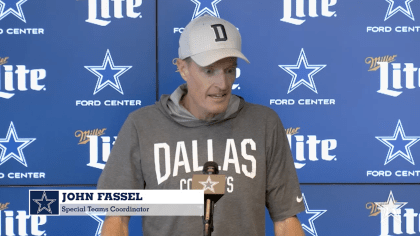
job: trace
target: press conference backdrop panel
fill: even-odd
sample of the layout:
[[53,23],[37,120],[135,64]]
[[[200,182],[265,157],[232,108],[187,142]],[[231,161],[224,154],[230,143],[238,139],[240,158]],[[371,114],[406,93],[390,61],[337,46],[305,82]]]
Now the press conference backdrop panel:
[[[171,63],[172,59],[178,57],[178,39],[184,27],[191,19],[206,14],[217,16],[232,22],[242,35],[242,49],[250,64],[239,60],[236,80],[232,88],[233,93],[243,97],[247,101],[267,106],[275,110],[282,120],[287,131],[299,178],[301,183],[418,183],[420,176],[418,165],[420,152],[420,127],[418,123],[420,116],[420,93],[418,43],[420,39],[420,22],[415,16],[420,14],[420,1],[374,0],[356,2],[347,0],[324,0],[243,1],[239,0],[203,1],[158,1],[158,54],[159,92],[163,94],[170,93],[180,84],[184,82]],[[249,161],[239,157],[240,164],[250,165]]]
[[155,31],[156,5],[154,1],[134,1],[120,2],[122,6],[117,8],[111,0],[108,9],[98,1],[58,1],[44,0],[12,1],[0,1],[0,41],[2,64],[0,68],[0,161],[1,185],[46,185],[69,184],[95,184],[101,172],[118,133],[128,114],[137,109],[154,103],[156,99],[156,36]]
[[[27,187],[15,188],[10,186],[32,186],[42,188],[53,186],[94,187],[116,139],[121,126],[129,113],[139,108],[153,104],[160,95],[170,93],[183,81],[170,61],[177,56],[178,40],[183,28],[191,20],[203,14],[218,16],[232,22],[239,30],[243,39],[243,51],[251,63],[239,61],[236,80],[231,90],[247,101],[268,106],[279,114],[287,133],[305,198],[307,214],[299,215],[307,235],[325,235],[355,233],[366,235],[386,235],[386,225],[377,209],[367,209],[370,202],[383,202],[386,207],[395,200],[393,215],[383,216],[388,220],[389,234],[399,234],[399,222],[402,234],[420,233],[416,214],[418,185],[395,185],[400,183],[418,183],[420,171],[417,167],[420,150],[419,103],[420,79],[418,53],[420,1],[374,0],[358,2],[347,0],[283,0],[279,1],[201,0],[153,1],[129,0],[125,1],[89,0],[70,1],[34,0],[0,0],[0,168],[0,204],[11,203],[0,212],[0,234],[25,235],[19,229],[25,220],[17,215],[27,209]],[[98,219],[89,223],[84,217],[68,217],[64,224],[58,217],[48,217],[46,222],[40,218],[35,224],[40,231],[31,231],[29,218],[25,221],[28,235],[46,235],[46,231],[58,235],[75,235],[65,228],[77,230],[66,224],[81,226],[78,235],[97,235]],[[352,232],[345,221],[361,227],[362,232]],[[273,235],[271,223],[267,220],[267,235]],[[318,185],[323,183],[336,183],[340,185]],[[249,164],[239,157],[240,164]],[[134,222],[139,225],[140,216]],[[394,185],[373,185],[390,183]]]

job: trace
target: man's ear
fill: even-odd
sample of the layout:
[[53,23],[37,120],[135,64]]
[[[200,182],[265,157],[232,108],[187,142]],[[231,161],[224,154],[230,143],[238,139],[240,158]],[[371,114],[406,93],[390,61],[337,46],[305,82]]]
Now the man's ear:
[[178,58],[176,62],[177,67],[180,74],[183,79],[183,80],[187,81],[189,73],[188,67],[188,63],[187,62],[183,60]]

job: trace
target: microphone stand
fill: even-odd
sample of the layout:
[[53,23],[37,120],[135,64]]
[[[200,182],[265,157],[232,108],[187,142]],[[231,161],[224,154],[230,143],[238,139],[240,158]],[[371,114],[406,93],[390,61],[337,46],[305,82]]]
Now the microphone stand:
[[[213,231],[213,220],[214,204],[214,200],[213,200],[209,197],[208,196],[205,200],[205,209],[203,221],[204,225],[204,236],[211,236],[211,235]],[[214,167],[210,166],[207,171],[208,174],[214,174],[215,170],[214,171]]]
[[214,200],[213,202],[210,198],[206,199],[205,207],[204,224],[204,236],[211,236],[213,229],[213,218],[214,204]]

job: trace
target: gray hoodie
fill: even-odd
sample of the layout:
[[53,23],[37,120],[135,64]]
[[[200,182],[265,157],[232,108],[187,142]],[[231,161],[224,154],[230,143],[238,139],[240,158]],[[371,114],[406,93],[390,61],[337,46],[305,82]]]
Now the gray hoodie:
[[[232,95],[226,112],[219,114],[209,121],[199,120],[179,104],[180,99],[187,91],[186,85],[182,85],[170,95],[162,95],[160,100],[156,104],[138,109],[130,114],[121,129],[106,165],[98,182],[98,189],[188,189],[188,184],[193,174],[201,174],[204,163],[208,161],[214,161],[219,164],[219,174],[226,175],[226,193],[216,204],[214,215],[214,229],[213,236],[226,236],[265,235],[265,207],[267,207],[273,221],[279,221],[295,215],[304,210],[303,202],[297,200],[301,194],[292,156],[283,126],[276,112],[267,107],[246,102],[243,98]],[[162,236],[166,235],[199,236],[203,235],[203,223],[201,217],[185,216],[143,216],[143,232],[145,236]]]

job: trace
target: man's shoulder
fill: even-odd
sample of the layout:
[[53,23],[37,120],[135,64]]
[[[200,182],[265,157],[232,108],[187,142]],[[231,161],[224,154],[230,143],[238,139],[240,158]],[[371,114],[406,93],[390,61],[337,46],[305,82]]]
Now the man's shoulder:
[[159,113],[161,113],[159,109],[157,104],[153,104],[151,105],[145,106],[137,109],[129,114],[128,118],[134,119],[135,120],[144,118],[153,117],[157,115]]
[[269,118],[273,119],[278,119],[279,117],[279,116],[276,111],[275,111],[269,107],[263,105],[252,103],[245,101],[244,107],[243,108],[246,113],[253,114],[257,116]]

